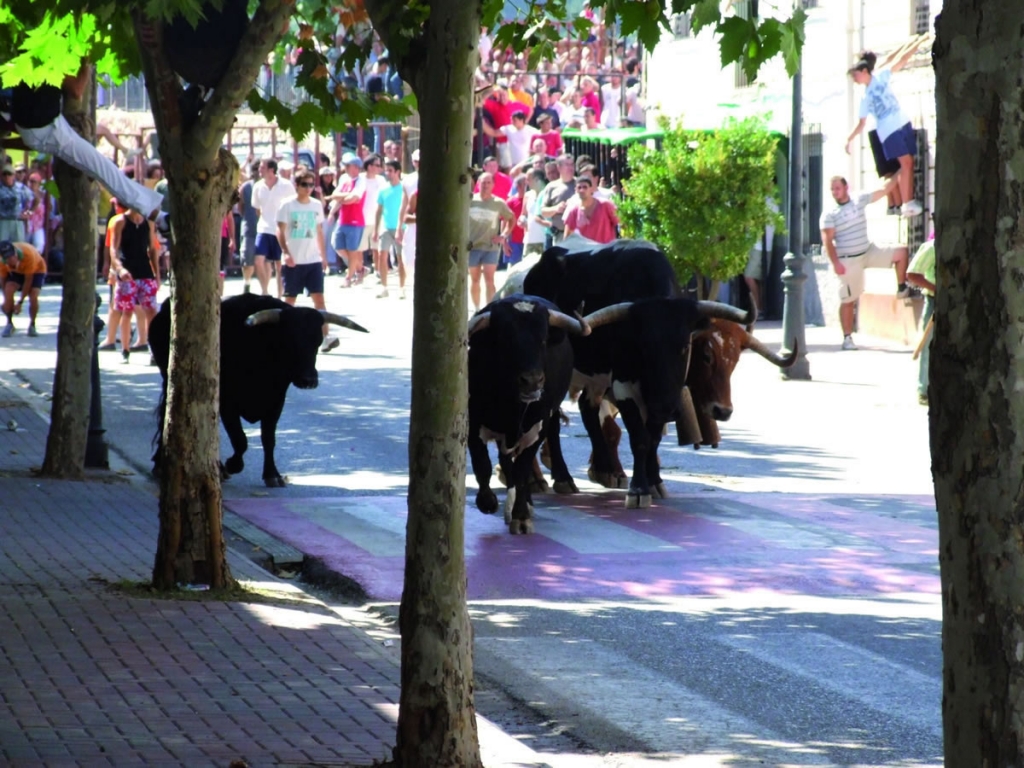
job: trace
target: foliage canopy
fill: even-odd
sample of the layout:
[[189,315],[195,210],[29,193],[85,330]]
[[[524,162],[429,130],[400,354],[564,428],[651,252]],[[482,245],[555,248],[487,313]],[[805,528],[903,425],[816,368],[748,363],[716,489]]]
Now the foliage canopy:
[[[7,0],[0,7],[0,80],[5,88],[20,82],[59,84],[65,75],[76,73],[83,56],[95,62],[98,76],[117,82],[143,69],[130,14],[138,8],[151,18],[169,21],[180,15],[194,25],[203,18],[204,5],[219,9],[232,0],[54,0],[46,4],[31,0]],[[290,55],[296,66],[296,83],[309,101],[297,108],[253,87],[247,100],[250,107],[300,139],[312,131],[340,130],[372,120],[399,120],[415,108],[415,97],[371,99],[345,76],[368,59],[374,35],[365,0],[295,0],[290,21],[277,44],[274,59],[279,68]],[[791,74],[795,71],[804,39],[804,12],[798,8],[789,18],[748,19],[723,15],[719,0],[588,0],[595,14],[603,12],[608,27],[618,24],[619,37],[635,36],[649,50],[670,27],[670,15],[690,12],[694,30],[710,29],[720,38],[722,65],[738,61],[752,79],[763,63],[781,54]],[[554,59],[556,43],[567,38],[586,39],[593,22],[582,14],[569,19],[568,0],[521,1],[510,5],[503,0],[482,0],[481,23],[496,34],[495,45],[530,51],[530,64]],[[387,29],[378,29],[403,80],[410,83],[423,76],[424,31],[431,14],[428,0],[375,0],[375,19],[387,18]]]
[[782,226],[782,217],[768,206],[767,199],[775,194],[774,175],[778,140],[758,117],[740,121],[732,120],[718,131],[688,130],[663,120],[664,137],[660,149],[641,144],[630,146],[628,157],[632,175],[624,184],[625,197],[619,208],[624,231],[631,236],[650,240],[665,251],[683,284],[696,275],[722,282],[743,271],[750,250],[767,225]]

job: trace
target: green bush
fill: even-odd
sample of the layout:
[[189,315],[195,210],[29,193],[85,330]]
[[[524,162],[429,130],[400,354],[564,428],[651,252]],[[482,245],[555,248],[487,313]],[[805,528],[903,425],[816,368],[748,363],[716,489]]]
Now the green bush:
[[[695,276],[717,282],[728,280],[744,271],[750,249],[769,223],[781,228],[784,219],[769,208],[766,199],[777,195],[773,181],[776,165],[777,141],[760,118],[749,118],[741,121],[731,120],[718,131],[687,130],[663,120],[664,140],[658,150],[639,143],[630,147],[628,157],[632,176],[623,183],[625,195],[619,207],[624,235],[652,241],[667,254],[683,286]],[[709,294],[717,293],[717,286]]]

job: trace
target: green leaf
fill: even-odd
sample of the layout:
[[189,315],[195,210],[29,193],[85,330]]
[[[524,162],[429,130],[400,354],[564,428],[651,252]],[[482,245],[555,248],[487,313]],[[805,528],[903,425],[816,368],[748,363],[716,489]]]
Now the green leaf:
[[744,55],[755,33],[755,27],[751,21],[735,16],[731,16],[720,23],[716,30],[720,37],[719,45],[721,54],[721,61],[723,66],[740,60]]
[[[622,37],[627,37],[635,33],[644,46],[649,49],[653,49],[660,40],[663,29],[667,29],[669,24],[659,0],[633,0],[629,2],[621,2],[616,6],[610,6],[608,11],[616,10],[621,23],[620,33]],[[606,17],[606,24],[610,23]]]
[[804,37],[804,27],[806,15],[802,8],[798,8],[791,19],[780,23],[780,48],[784,59],[787,72],[791,78],[799,69]]
[[759,26],[757,32],[760,41],[760,45],[758,53],[759,57],[759,64],[767,61],[775,57],[780,51],[782,37],[781,24],[779,20],[772,18],[766,18]]
[[721,21],[721,16],[720,3],[716,0],[699,0],[693,7],[691,13],[691,26],[695,34],[705,27],[713,26],[716,27]]

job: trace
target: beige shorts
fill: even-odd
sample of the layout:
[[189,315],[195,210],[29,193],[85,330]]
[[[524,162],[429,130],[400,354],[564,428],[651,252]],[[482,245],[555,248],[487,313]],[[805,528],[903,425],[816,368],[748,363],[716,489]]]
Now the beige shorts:
[[371,226],[365,226],[363,230],[357,251],[364,253],[369,250],[376,247],[376,244],[371,242],[372,228]]
[[845,304],[855,302],[864,293],[864,270],[871,268],[889,268],[895,260],[898,246],[879,247],[872,243],[866,252],[858,256],[839,258],[845,269],[845,273],[838,276],[841,283],[839,294],[841,303]]
[[759,281],[763,280],[763,252],[760,248],[756,248],[749,251],[748,260],[744,272],[744,277]]

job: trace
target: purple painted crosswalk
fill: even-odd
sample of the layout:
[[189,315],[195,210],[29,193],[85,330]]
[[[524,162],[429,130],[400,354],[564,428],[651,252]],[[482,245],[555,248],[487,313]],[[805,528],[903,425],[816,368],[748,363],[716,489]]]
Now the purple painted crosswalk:
[[[644,599],[760,592],[833,596],[879,596],[901,594],[939,594],[939,582],[934,500],[923,496],[889,496],[754,494],[720,492],[676,496],[643,510],[625,510],[620,494],[602,493],[538,497],[533,536],[510,536],[499,516],[486,516],[469,506],[466,511],[466,548],[469,599]],[[270,498],[231,500],[225,504],[243,518],[360,583],[373,600],[398,601],[403,584],[406,501],[405,496],[363,496],[274,500]]]

